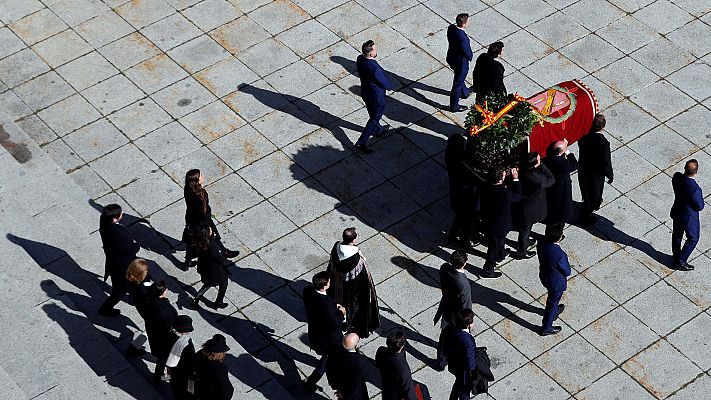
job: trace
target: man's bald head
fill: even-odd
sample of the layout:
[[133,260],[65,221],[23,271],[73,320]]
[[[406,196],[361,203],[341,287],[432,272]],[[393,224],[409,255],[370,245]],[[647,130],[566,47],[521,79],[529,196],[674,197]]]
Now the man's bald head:
[[563,152],[564,154],[566,143],[563,141],[558,141],[553,144],[553,148],[555,152],[556,155],[561,155]]
[[354,350],[356,347],[358,343],[360,338],[359,337],[356,333],[349,333],[344,336],[343,341],[343,343],[342,341],[343,347],[347,350]]

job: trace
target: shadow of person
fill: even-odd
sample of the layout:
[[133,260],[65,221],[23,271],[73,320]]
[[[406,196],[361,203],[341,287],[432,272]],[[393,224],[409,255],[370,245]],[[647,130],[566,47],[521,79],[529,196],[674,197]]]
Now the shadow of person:
[[[128,213],[124,212],[121,222],[133,235],[142,249],[158,254],[163,254],[173,265],[182,270],[183,264],[175,255],[178,247],[182,246],[182,241],[172,237],[155,229],[150,223],[148,219],[132,215]],[[89,198],[88,203],[101,214],[103,208],[106,204],[102,205]],[[97,219],[97,227],[98,225],[98,217]]]
[[[63,292],[70,302],[68,308],[85,314],[90,322],[95,325],[118,333],[118,338],[106,333],[107,336],[113,343],[133,336],[133,332],[129,327],[139,328],[131,319],[123,315],[110,318],[101,317],[98,313],[99,306],[107,297],[102,288],[102,277],[89,271],[82,269],[70,255],[63,250],[51,245],[16,236],[9,233],[5,235],[9,241],[21,247],[41,268],[85,293]],[[49,283],[44,283],[43,289],[49,293],[62,293],[58,287],[50,291]]]
[[[530,323],[514,313],[519,309],[532,313],[543,315],[543,309],[515,298],[509,294],[481,285],[478,280],[471,282],[472,304],[478,304],[521,326],[537,333],[540,327]],[[439,270],[419,263],[415,263],[411,265],[418,265],[425,273],[431,277],[439,277]],[[421,275],[413,273],[414,269],[409,267],[405,270],[421,283],[425,285],[437,287],[431,284],[433,281],[422,279]],[[481,269],[467,264],[466,270],[477,275],[481,272]],[[404,262],[404,257],[399,256],[393,258],[392,261],[395,265],[402,265]],[[505,306],[504,304],[512,305],[513,311]]]
[[[648,256],[655,261],[663,265],[668,266],[673,265],[673,256],[661,252],[656,249],[650,244],[642,240],[629,235],[616,227],[614,222],[596,213],[596,218],[593,225],[580,225],[577,218],[574,225],[586,231],[596,237],[602,240],[614,242],[618,244],[631,247],[640,251]],[[582,203],[574,202],[574,210],[576,215],[579,213]]]

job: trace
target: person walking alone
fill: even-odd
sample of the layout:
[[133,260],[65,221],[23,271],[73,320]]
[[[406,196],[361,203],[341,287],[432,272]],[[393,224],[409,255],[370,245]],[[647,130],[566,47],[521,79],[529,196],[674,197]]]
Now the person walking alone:
[[372,153],[372,149],[367,147],[367,142],[371,136],[382,137],[387,131],[389,126],[381,127],[380,122],[385,110],[385,98],[386,90],[392,90],[394,87],[391,82],[387,78],[383,69],[375,60],[378,54],[376,45],[371,39],[362,44],[362,54],[358,56],[356,62],[357,70],[361,84],[361,96],[364,102],[369,115],[369,119],[362,133],[355,144],[355,148],[361,152],[367,154]]
[[473,58],[473,53],[471,47],[469,38],[464,30],[469,26],[469,14],[461,13],[456,16],[455,24],[450,24],[447,31],[448,49],[446,59],[447,62],[454,72],[453,84],[450,95],[450,105],[449,107],[451,112],[459,112],[467,110],[467,107],[459,104],[460,98],[466,99],[470,95],[470,90],[466,87],[465,80],[469,70],[469,64]]
[[[700,235],[700,227],[699,212],[704,209],[704,203],[702,191],[695,179],[698,172],[698,162],[695,158],[685,163],[684,173],[676,172],[672,179],[672,184],[675,198],[669,215],[673,219],[672,252],[674,263],[673,268],[683,271],[693,270],[694,266],[688,264],[688,259],[698,242]],[[682,248],[682,239],[686,234],[686,240]]]

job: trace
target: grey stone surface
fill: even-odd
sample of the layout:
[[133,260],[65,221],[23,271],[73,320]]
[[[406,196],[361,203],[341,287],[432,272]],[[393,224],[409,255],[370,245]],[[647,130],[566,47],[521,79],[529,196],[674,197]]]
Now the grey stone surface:
[[[65,63],[92,51],[92,47],[73,30],[66,30],[32,46],[32,49],[51,67],[56,68]],[[9,43],[14,43],[8,37]]]
[[128,139],[106,119],[100,119],[64,137],[64,139],[87,163],[127,143]]
[[99,118],[100,114],[83,98],[80,95],[76,94],[55,104],[48,108],[43,110],[37,114],[52,130],[60,136],[63,136]]

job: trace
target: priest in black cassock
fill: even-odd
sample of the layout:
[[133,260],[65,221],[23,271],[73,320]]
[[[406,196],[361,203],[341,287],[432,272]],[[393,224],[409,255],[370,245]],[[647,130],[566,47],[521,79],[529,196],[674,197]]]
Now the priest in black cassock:
[[332,249],[328,269],[332,276],[331,283],[328,293],[337,303],[343,305],[346,311],[346,332],[357,333],[359,337],[366,338],[381,325],[375,286],[368,268],[366,260],[356,245],[357,233],[356,228],[346,228],[343,233],[343,240],[335,243]]

